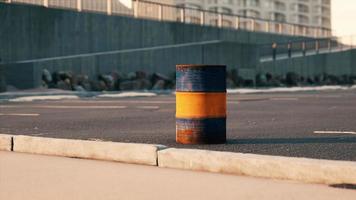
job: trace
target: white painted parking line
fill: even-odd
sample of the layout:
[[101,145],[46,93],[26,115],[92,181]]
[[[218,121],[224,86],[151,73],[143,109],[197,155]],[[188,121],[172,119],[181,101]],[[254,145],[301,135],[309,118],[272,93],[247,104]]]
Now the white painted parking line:
[[238,101],[229,101],[226,103],[231,104],[240,104],[240,102]]
[[144,92],[124,92],[122,93],[107,94],[103,94],[96,96],[99,98],[112,98],[129,97],[153,97],[158,95],[154,93]]
[[72,101],[69,101],[55,102],[58,103],[64,104],[69,103],[75,103],[92,104],[101,104],[112,103],[129,104],[175,104],[175,101],[170,100],[164,101],[154,101],[156,100],[151,101],[145,100],[146,101],[130,100],[117,100],[113,101],[109,100],[97,100],[93,101],[87,100],[70,100]]
[[45,108],[62,109],[123,109],[128,107],[126,106],[36,106],[36,108]]
[[300,99],[298,98],[290,98],[284,97],[286,98],[282,97],[279,97],[281,98],[270,98],[270,100],[275,101],[297,101]]
[[135,108],[144,109],[158,109],[161,107],[157,106],[138,106]]
[[32,96],[20,97],[8,100],[11,102],[30,102],[42,100],[55,100],[72,99],[79,99],[79,97],[74,95],[50,95],[46,96]]
[[41,115],[37,113],[0,113],[0,116],[16,116],[31,117],[36,117]]
[[352,131],[314,131],[315,134],[351,134],[356,135],[356,132]]
[[126,106],[66,106],[58,105],[36,106],[27,106],[19,105],[21,106],[13,105],[7,105],[5,106],[0,106],[0,108],[39,108],[56,109],[123,109],[128,107]]
[[241,102],[249,102],[264,101],[269,100],[269,98],[234,98],[236,99],[232,98],[229,98],[228,101],[233,101],[233,100]]

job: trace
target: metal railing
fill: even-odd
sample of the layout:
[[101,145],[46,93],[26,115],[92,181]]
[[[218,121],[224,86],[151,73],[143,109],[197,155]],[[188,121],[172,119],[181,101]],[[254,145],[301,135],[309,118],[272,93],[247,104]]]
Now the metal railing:
[[266,44],[262,45],[258,48],[259,52],[260,61],[270,61],[282,59],[286,59],[304,56],[313,55],[336,52],[345,51],[353,49],[356,49],[356,36],[344,36],[340,37],[335,37],[304,40],[286,42]]
[[287,35],[312,37],[316,38],[327,37],[332,37],[332,30],[330,29],[312,26],[281,22],[237,15],[184,7],[153,2],[142,0],[134,0],[131,8],[126,7],[117,0],[0,0],[9,3],[21,3],[39,5],[46,7],[69,9],[81,11],[105,13],[109,15],[122,15],[131,16],[137,18],[141,18],[162,21],[170,21],[191,24],[198,24],[204,26],[210,26],[257,32],[263,32]]

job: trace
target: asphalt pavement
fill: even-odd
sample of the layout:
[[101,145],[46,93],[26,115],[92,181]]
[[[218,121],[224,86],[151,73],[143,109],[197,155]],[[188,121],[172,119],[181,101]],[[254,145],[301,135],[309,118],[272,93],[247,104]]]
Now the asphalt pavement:
[[341,160],[356,160],[356,90],[339,90],[335,91],[325,91],[282,93],[252,94],[228,94],[227,144],[215,145],[181,145],[175,143],[175,95],[160,95],[153,97],[110,98],[98,98],[92,97],[76,99],[48,101],[20,102],[0,102],[0,133],[29,135],[45,137],[67,138],[124,142],[162,144],[170,147],[185,148],[193,148],[261,154],[328,159]]

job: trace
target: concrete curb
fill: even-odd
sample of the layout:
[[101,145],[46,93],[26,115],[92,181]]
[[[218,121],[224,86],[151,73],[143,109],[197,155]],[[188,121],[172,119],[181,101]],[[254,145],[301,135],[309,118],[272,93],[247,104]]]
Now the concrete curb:
[[161,147],[157,145],[141,144],[129,144],[125,143],[103,142],[79,140],[46,138],[25,136],[14,136],[14,142],[13,151],[17,152],[49,155],[81,158],[103,160],[114,161],[135,164],[139,164],[157,166],[157,151]]
[[310,183],[329,184],[356,184],[356,162],[323,160],[260,155],[200,150],[167,148],[162,145],[136,144],[92,141],[81,140],[60,139],[24,136],[4,135],[0,134],[0,150],[58,156],[114,161],[132,164],[141,164],[169,168],[213,172],[251,176],[258,177],[291,180]]
[[12,151],[12,141],[13,137],[12,135],[0,134],[0,151]]
[[170,148],[162,151],[158,151],[158,167],[192,170],[243,175],[258,177],[299,181],[308,183],[331,184],[342,184],[340,183],[356,184],[356,162],[321,160],[316,159],[296,158],[273,156],[269,156],[249,154],[209,151],[201,150],[179,149]]

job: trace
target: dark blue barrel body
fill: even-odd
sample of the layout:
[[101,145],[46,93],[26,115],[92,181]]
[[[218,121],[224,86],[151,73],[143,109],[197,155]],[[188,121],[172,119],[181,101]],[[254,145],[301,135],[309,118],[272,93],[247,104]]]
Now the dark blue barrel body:
[[182,119],[176,118],[176,128],[178,132],[179,136],[179,140],[182,143],[206,144],[204,143],[213,144],[218,144],[226,142],[226,118],[222,117],[222,118],[188,119]]
[[197,65],[178,65],[176,73],[176,91],[179,92],[226,92],[226,69],[224,66],[214,65],[209,66]]

